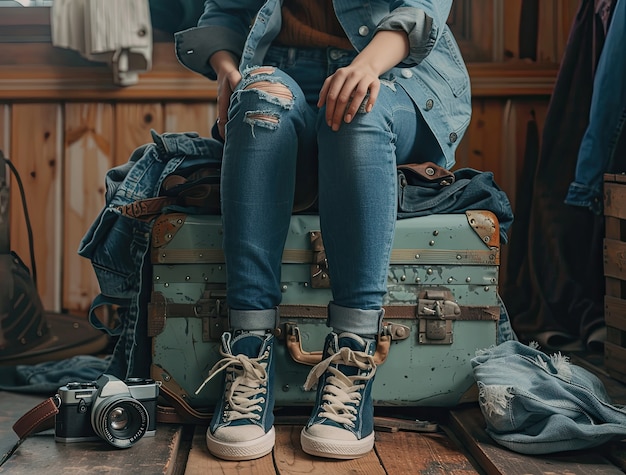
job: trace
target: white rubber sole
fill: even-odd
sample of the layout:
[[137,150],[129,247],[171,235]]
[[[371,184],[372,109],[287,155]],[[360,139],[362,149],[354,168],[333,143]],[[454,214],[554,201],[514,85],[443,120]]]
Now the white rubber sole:
[[304,428],[301,433],[301,445],[304,452],[310,455],[321,457],[346,460],[359,458],[368,454],[374,447],[375,436],[374,431],[368,436],[360,440],[354,441],[337,440],[317,437],[308,434]]
[[209,429],[207,429],[206,437],[207,447],[210,453],[217,457],[225,460],[236,461],[253,460],[264,456],[271,452],[275,444],[275,431],[273,426],[264,436],[252,440],[237,443],[231,442],[223,442],[213,437]]

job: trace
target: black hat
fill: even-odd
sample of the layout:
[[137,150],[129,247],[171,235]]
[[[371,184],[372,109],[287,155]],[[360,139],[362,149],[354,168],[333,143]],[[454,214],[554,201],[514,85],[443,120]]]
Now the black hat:
[[[0,149],[0,365],[34,364],[47,361],[63,359],[83,354],[94,354],[103,350],[108,345],[108,336],[90,325],[86,319],[76,316],[45,311],[37,291],[32,233],[23,186],[16,169]],[[21,197],[29,239],[32,274],[16,253],[10,250],[9,211],[9,190],[6,177],[5,162],[14,173]]]
[[62,313],[45,312],[27,268],[15,253],[0,254],[0,320],[0,366],[24,364],[32,364],[63,359],[82,354],[96,354],[103,351],[108,344],[109,339],[106,334],[94,328],[84,317]]

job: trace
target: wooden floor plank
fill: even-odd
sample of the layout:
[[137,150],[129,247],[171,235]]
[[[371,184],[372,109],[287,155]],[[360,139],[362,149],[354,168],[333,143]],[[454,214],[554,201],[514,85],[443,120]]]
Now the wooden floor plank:
[[[54,442],[54,430],[45,431],[27,438],[8,461],[0,469],[0,473],[9,473],[13,475],[31,475],[36,473],[61,474],[67,475],[88,473],[92,475],[103,474],[115,474],[144,473],[169,475],[174,473],[176,456],[183,427],[179,425],[171,424],[157,427],[155,437],[145,437],[128,449],[117,449],[102,441],[66,444]],[[12,425],[26,412],[46,398],[0,391],[0,455],[6,453],[17,441],[17,437],[12,430]]]
[[206,444],[206,426],[196,426],[191,447],[187,461],[185,475],[204,475],[208,474],[225,475],[275,475],[276,471],[274,467],[273,458],[271,453],[261,458],[255,460],[238,462],[221,460],[211,455],[208,451]]
[[485,431],[485,421],[478,405],[469,405],[461,408],[457,408],[450,411],[450,425],[455,434],[488,475],[520,475],[535,474],[556,475],[560,474],[569,475],[601,475],[623,474],[623,472],[601,455],[600,450],[592,450],[552,454],[537,456],[531,456],[517,453],[498,445]]
[[276,430],[276,446],[274,450],[274,459],[278,473],[282,475],[313,474],[331,474],[335,475],[350,474],[382,475],[386,473],[374,451],[361,458],[353,460],[341,460],[327,459],[310,456],[302,451],[300,441],[300,433],[303,426],[285,425],[277,425]]
[[421,474],[436,475],[474,475],[478,473],[467,458],[452,442],[445,434],[441,432],[424,434],[400,431],[395,433],[385,432],[377,432],[376,437],[376,451],[384,467],[389,474],[412,474],[417,475]]

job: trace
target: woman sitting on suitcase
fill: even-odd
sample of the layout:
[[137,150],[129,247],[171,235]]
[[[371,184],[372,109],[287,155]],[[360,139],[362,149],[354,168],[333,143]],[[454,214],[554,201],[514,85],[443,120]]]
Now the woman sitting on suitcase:
[[376,368],[373,357],[384,311],[382,307],[396,217],[396,164],[431,161],[450,169],[454,163],[454,152],[471,118],[469,79],[461,55],[446,23],[452,0],[409,0],[361,2],[350,0],[207,0],[197,27],[176,34],[178,57],[185,66],[218,81],[218,134],[225,140],[221,188],[230,330],[222,338],[223,361],[215,367],[223,369],[225,388],[206,435],[209,451],[217,457],[234,460],[256,459],[272,451],[275,439],[273,426],[274,336],[281,299],[281,259],[296,195],[296,165],[301,172],[310,164],[319,168],[318,205],[334,300],[328,304],[328,333],[321,363],[308,378],[317,384],[317,397],[311,417],[301,433],[302,449],[309,454],[345,460],[366,455],[374,445],[372,389]]

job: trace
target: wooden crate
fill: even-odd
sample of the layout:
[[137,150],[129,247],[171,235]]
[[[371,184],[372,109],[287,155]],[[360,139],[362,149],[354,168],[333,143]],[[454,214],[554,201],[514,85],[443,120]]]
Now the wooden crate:
[[626,174],[604,174],[604,210],[605,218],[604,261],[604,273],[606,281],[605,310],[605,320],[607,327],[607,339],[605,343],[605,366],[611,376],[626,383]]

